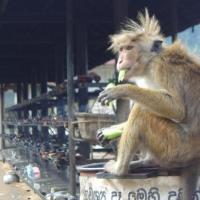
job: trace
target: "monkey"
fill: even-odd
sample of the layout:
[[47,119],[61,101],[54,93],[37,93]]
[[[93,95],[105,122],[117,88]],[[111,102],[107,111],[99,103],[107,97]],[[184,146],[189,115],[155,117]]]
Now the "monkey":
[[[164,168],[169,169],[173,167],[186,167],[182,175],[184,191],[183,200],[190,200],[195,190],[198,176],[198,171],[200,152],[200,62],[198,58],[190,53],[187,49],[180,41],[176,41],[169,45],[163,45],[164,38],[159,22],[155,16],[150,16],[146,8],[144,13],[138,13],[138,21],[128,20],[124,27],[120,32],[110,36],[111,44],[109,49],[118,54],[117,70],[125,69],[126,71],[124,79],[128,82],[126,84],[118,85],[112,88],[107,89],[101,92],[98,98],[101,103],[104,104],[115,99],[126,98],[130,99],[134,101],[134,105],[123,128],[123,132],[119,142],[116,160],[111,160],[105,164],[105,170],[108,172],[118,176],[124,175],[128,173],[130,163],[134,154],[139,150],[145,150],[153,159],[155,163]],[[138,85],[132,85],[131,82],[135,82]]]

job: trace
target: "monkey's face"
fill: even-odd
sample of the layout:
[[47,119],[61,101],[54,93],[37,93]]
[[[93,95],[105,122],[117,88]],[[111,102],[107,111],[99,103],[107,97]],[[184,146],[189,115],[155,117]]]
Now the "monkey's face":
[[124,79],[126,81],[131,81],[132,78],[140,76],[144,76],[148,72],[149,68],[148,64],[152,58],[159,54],[162,48],[162,40],[156,40],[152,41],[150,40],[148,41],[144,40],[136,41],[132,39],[131,41],[128,41],[128,43],[124,43],[123,45],[119,45],[118,56],[119,54],[117,65],[117,70],[119,71],[125,68],[126,72]]
[[143,71],[143,70],[139,64],[140,52],[140,46],[138,45],[139,44],[134,42],[130,42],[127,44],[121,45],[119,49],[118,55],[119,55],[117,63],[117,70],[119,71],[123,69],[123,70],[125,69],[127,71],[125,75],[124,80],[128,80],[134,76],[136,76],[140,75]]

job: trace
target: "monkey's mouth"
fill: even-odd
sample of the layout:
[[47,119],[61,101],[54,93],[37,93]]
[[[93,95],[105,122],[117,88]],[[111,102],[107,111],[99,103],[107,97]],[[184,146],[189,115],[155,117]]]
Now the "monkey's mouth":
[[132,74],[131,70],[132,72],[132,68],[127,68],[123,70],[125,71],[124,74],[124,80],[126,81],[130,80],[128,79],[132,77],[131,73]]

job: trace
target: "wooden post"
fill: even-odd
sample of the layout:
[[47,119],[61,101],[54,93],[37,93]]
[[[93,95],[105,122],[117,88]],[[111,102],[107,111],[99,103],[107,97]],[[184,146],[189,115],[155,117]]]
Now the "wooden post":
[[73,135],[74,129],[72,122],[74,121],[74,85],[73,81],[74,73],[74,62],[73,57],[74,51],[73,24],[74,26],[73,15],[73,0],[67,0],[66,3],[66,20],[67,18],[66,25],[67,34],[66,37],[66,48],[67,52],[66,56],[67,64],[67,93],[68,113],[68,126],[70,134],[69,135],[69,191],[74,197],[76,194],[76,181],[75,160],[75,143],[73,139]]

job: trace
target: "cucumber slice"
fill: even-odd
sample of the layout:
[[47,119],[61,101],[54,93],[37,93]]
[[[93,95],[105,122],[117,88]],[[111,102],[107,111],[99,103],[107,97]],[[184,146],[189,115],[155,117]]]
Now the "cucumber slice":
[[119,73],[118,78],[118,82],[122,82],[124,79],[125,75],[127,71],[128,70],[122,69],[124,70],[120,70]]
[[122,132],[122,129],[110,128],[111,129],[107,128],[104,130],[103,129],[103,134],[105,138],[105,139],[112,140],[121,136]]

